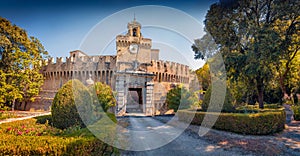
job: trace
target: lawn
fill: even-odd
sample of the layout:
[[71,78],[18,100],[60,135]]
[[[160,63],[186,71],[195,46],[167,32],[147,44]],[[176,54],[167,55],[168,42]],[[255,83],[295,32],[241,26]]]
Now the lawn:
[[15,114],[15,113],[7,111],[0,111],[0,120],[2,120],[10,118],[15,118],[19,116]]

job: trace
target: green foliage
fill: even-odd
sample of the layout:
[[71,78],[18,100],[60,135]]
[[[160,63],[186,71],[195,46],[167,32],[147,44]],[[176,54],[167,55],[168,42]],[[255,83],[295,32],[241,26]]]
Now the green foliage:
[[[223,112],[230,112],[234,111],[234,110],[231,92],[229,88],[227,88],[224,102],[223,106],[221,110]],[[212,87],[210,86],[206,92],[204,96],[204,99],[202,105],[202,109],[205,111],[207,111],[210,104],[210,102],[212,91]],[[221,105],[221,103],[219,104],[212,104],[212,106],[219,105]],[[212,108],[212,111],[216,111],[216,109],[214,108]],[[222,98],[218,96],[219,97],[211,97],[214,98]],[[215,100],[218,101],[220,100]]]
[[262,111],[270,109],[283,109],[283,107],[279,104],[266,104],[265,107],[265,109],[261,110],[260,108],[259,110],[259,105],[248,105],[236,108],[237,109],[244,109],[253,110]]
[[295,105],[297,106],[292,106],[292,108],[294,115],[294,120],[300,121],[300,106],[299,106]]
[[178,109],[185,109],[190,108],[197,102],[197,98],[194,94],[190,92],[181,85],[177,85],[176,87],[168,91],[166,98],[166,102],[169,109],[174,109],[175,113]]
[[25,103],[29,101],[33,101],[35,96],[39,94],[40,88],[43,83],[43,75],[39,73],[41,69],[43,58],[47,56],[47,53],[42,45],[39,40],[33,37],[28,37],[26,31],[17,26],[12,24],[7,20],[1,17],[0,18],[0,89],[0,104],[7,106],[14,107],[16,101],[24,101]]
[[41,116],[35,117],[36,121],[36,123],[42,124],[49,123],[47,124],[52,125],[52,115],[43,115],[45,116]]
[[111,88],[107,85],[100,82],[96,82],[94,85],[89,88],[90,93],[91,93],[93,98],[93,102],[94,108],[96,112],[107,112],[111,107],[116,106],[116,101],[113,95],[113,92]]
[[203,30],[206,32],[204,36],[200,39],[197,39],[193,42],[196,42],[192,45],[192,49],[195,53],[194,58],[197,59],[203,59],[201,60],[207,59],[213,57],[214,54],[217,53],[218,49],[217,45],[214,40],[212,36],[208,33],[206,29]]
[[14,118],[18,117],[15,113],[6,111],[0,111],[0,120],[2,120],[10,118]]
[[206,91],[211,83],[211,80],[209,68],[209,64],[207,63],[205,63],[203,67],[196,70],[196,74],[199,82],[202,86],[202,88],[205,92]]
[[[205,115],[215,116],[219,116],[216,122],[213,127],[215,129],[227,131],[244,134],[259,135],[263,135],[270,134],[282,131],[284,128],[285,122],[285,118],[286,118],[284,110],[280,109],[282,110],[267,111],[253,114],[235,113],[222,113],[220,114],[212,112],[196,112],[193,121],[192,119],[192,124],[199,125],[201,125]],[[191,113],[195,112],[181,110],[183,111],[178,111],[178,116],[180,121],[184,121],[188,120],[191,115]]]
[[107,112],[106,115],[115,123],[117,123],[117,119],[114,113],[111,113]]
[[[272,1],[268,2],[260,0],[256,1],[246,1],[242,0],[226,4],[222,1],[211,5],[205,20],[205,27],[208,33],[205,38],[199,40],[204,43],[213,40],[217,45],[219,51],[222,55],[224,59],[228,76],[231,81],[241,81],[251,86],[255,87],[255,92],[261,109],[264,107],[264,90],[271,80],[275,80],[279,83],[283,93],[285,93],[285,85],[290,84],[294,86],[297,81],[291,77],[299,76],[299,65],[295,61],[299,55],[299,30],[300,24],[299,1]],[[209,44],[199,44],[195,41],[194,48],[196,59],[209,58],[207,51]],[[242,97],[234,93],[235,96]],[[207,38],[211,35],[212,39]]]
[[[71,80],[69,81],[60,88],[56,94],[52,104],[51,110],[52,116],[53,125],[58,128],[63,129],[74,126],[86,127],[85,126],[86,123],[87,125],[90,120],[91,122],[92,103],[90,94],[88,90],[80,81],[75,79],[76,80]],[[85,124],[83,123],[86,122]]]
[[244,106],[242,105],[249,104],[255,104],[256,101],[255,100],[256,94],[255,87],[245,82],[240,79],[236,80],[238,81],[232,81],[228,80],[227,82],[228,86],[229,87],[232,94],[233,99],[233,103],[235,107]]
[[97,139],[88,129],[72,128],[67,129],[63,131],[59,129],[54,128],[47,124],[38,124],[36,119],[27,119],[29,120],[18,121],[10,123],[2,124],[0,126],[0,152],[4,155],[111,155],[115,152],[118,150],[110,146]]

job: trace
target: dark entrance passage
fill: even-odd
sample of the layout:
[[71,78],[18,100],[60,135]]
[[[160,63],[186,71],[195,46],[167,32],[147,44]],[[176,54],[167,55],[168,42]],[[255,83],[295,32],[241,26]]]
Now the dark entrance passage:
[[129,88],[128,91],[127,101],[126,108],[126,112],[129,113],[142,113],[143,111],[143,103],[142,88]]
[[142,88],[129,88],[128,92],[129,90],[129,96],[131,96],[131,97],[134,102],[134,103],[139,104],[143,104],[142,92]]

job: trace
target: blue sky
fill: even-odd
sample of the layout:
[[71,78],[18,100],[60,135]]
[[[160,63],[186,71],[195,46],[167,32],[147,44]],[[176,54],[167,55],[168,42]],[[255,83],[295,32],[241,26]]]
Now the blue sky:
[[[68,56],[70,51],[80,49],[83,40],[92,29],[104,19],[115,13],[131,7],[134,7],[144,5],[159,5],[174,8],[184,12],[193,17],[202,24],[206,13],[209,8],[209,6],[215,2],[215,0],[204,1],[194,0],[190,1],[158,0],[147,1],[143,0],[113,0],[109,1],[91,0],[90,1],[68,0],[63,1],[57,0],[0,0],[0,16],[6,18],[15,24],[25,29],[30,36],[34,36],[38,38],[52,57],[63,57]],[[169,59],[164,57],[171,54],[167,51],[173,50],[186,51],[186,53],[191,53],[190,43],[184,41],[173,32],[163,31],[156,28],[147,27],[142,30],[143,36],[147,38],[152,38],[154,43],[152,47],[161,49],[161,59]],[[108,49],[102,53],[109,54],[115,52],[113,48],[116,44],[112,41]],[[143,15],[136,15],[138,21],[143,21]],[[168,58],[172,61],[177,61],[181,59],[181,57],[176,55],[177,59]],[[120,23],[124,28],[125,32],[128,23]],[[128,22],[133,19],[133,15],[128,18]],[[203,30],[199,26],[199,33],[201,34]],[[180,42],[186,46],[179,45],[175,42]],[[150,13],[156,11],[154,10],[149,10]],[[170,48],[164,48],[166,44]],[[180,20],[175,18],[169,20]],[[158,21],[163,19],[153,19]],[[179,55],[185,55],[184,52]],[[161,45],[163,41],[165,45]],[[188,60],[193,58],[189,57]]]

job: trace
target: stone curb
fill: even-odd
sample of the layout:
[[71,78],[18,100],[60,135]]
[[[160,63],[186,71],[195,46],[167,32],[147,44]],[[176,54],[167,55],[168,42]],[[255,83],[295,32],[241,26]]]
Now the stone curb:
[[24,120],[40,116],[49,115],[52,113],[50,112],[46,112],[48,113],[42,113],[34,115],[27,116],[25,117],[15,118],[11,118],[0,121],[0,124],[12,122],[17,121]]

